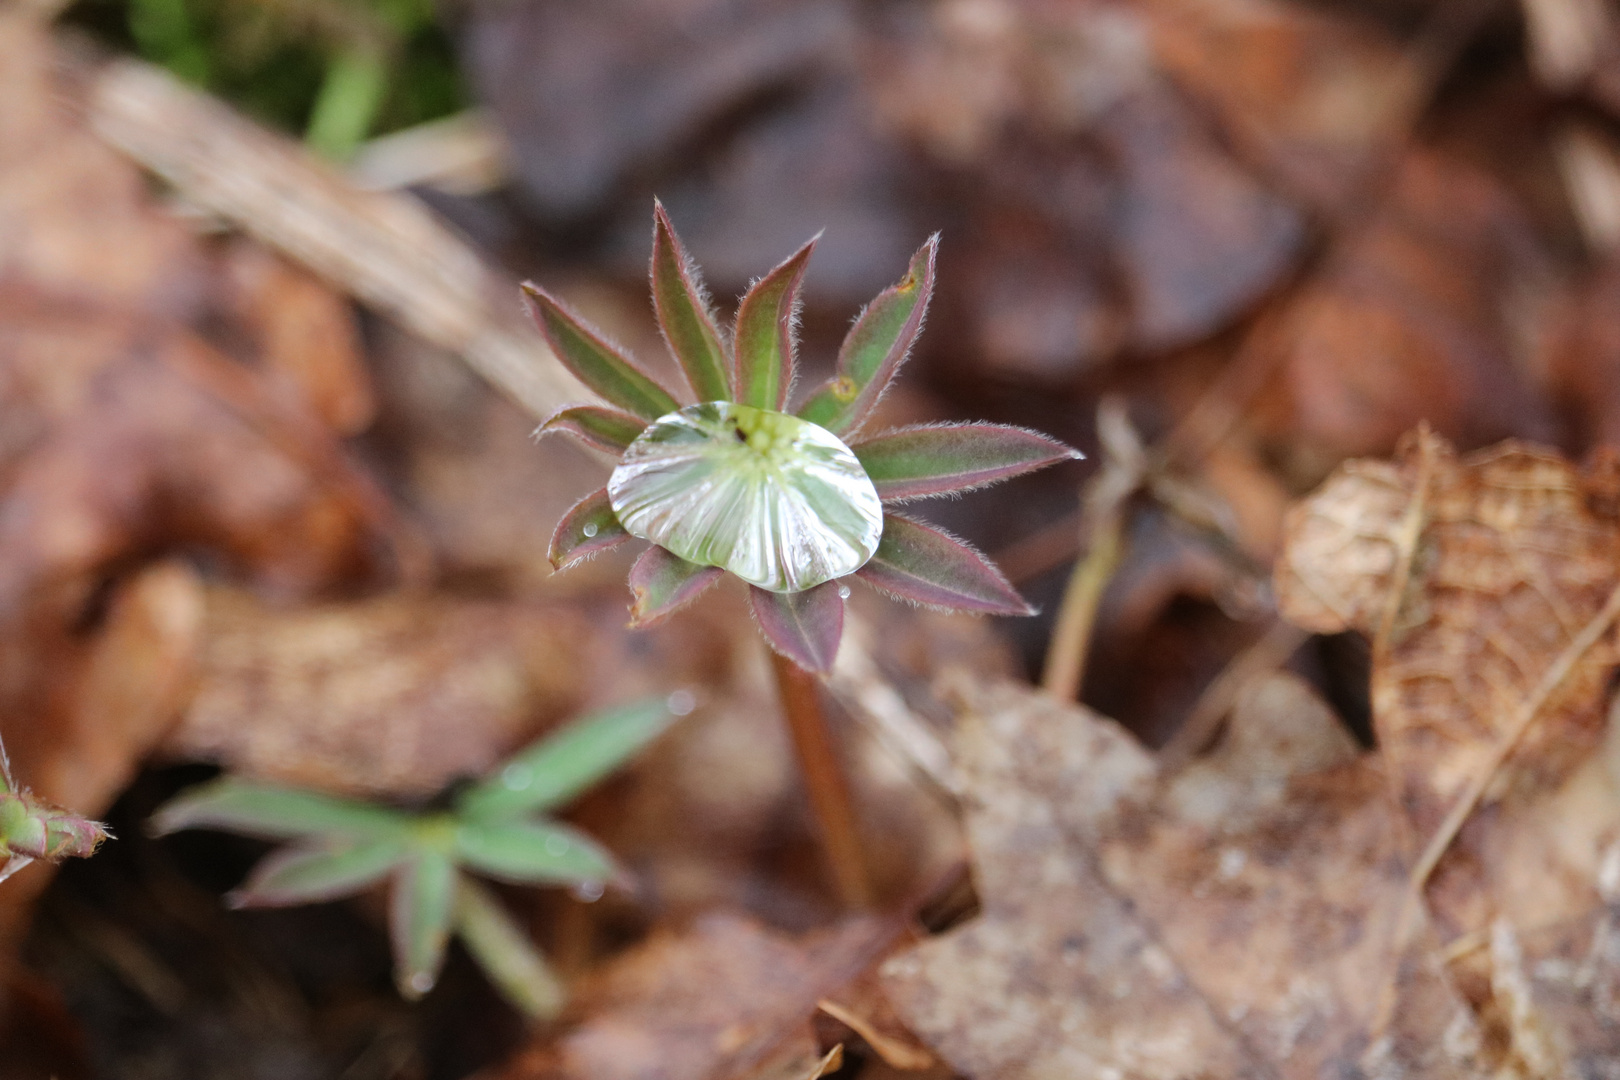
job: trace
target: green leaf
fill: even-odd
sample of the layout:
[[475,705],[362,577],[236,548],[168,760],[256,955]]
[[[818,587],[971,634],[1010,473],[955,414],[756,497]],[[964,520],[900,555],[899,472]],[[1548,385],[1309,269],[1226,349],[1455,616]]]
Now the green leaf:
[[624,543],[631,538],[614,513],[606,487],[585,497],[567,512],[559,522],[553,534],[548,555],[553,566],[560,570]]
[[721,567],[753,585],[779,592],[799,591],[854,571],[876,551],[883,511],[876,491],[850,449],[828,431],[788,415],[725,402],[691,405],[647,427],[614,470],[607,487],[613,510],[625,529],[695,564]]
[[884,500],[919,498],[962,491],[994,483],[1081,454],[1041,433],[1008,425],[973,423],[922,425],[890,430],[851,447]]
[[394,951],[396,984],[402,996],[412,1000],[419,998],[433,988],[442,965],[453,913],[458,875],[449,856],[445,853],[431,850],[420,850],[397,871],[390,904],[390,932]]
[[757,621],[768,642],[776,651],[807,671],[823,673],[832,670],[841,637],[845,606],[843,586],[837,581],[831,581],[798,593],[774,593],[754,587],[750,589],[751,607]]
[[562,432],[572,435],[591,447],[616,456],[620,455],[647,426],[645,421],[630,414],[604,407],[584,405],[565,408],[555,413],[541,424],[535,434],[539,437],[556,432]]
[[383,838],[297,845],[278,850],[259,862],[246,882],[229,896],[232,907],[286,906],[327,901],[359,891],[387,877],[410,853],[410,847],[403,837]]
[[866,419],[898,371],[921,330],[933,287],[938,238],[936,233],[915,253],[905,277],[874,299],[854,323],[841,348],[835,376],[815,392],[798,411],[798,416],[838,433],[856,429]]
[[488,890],[463,875],[458,884],[455,912],[455,928],[471,955],[509,1002],[530,1017],[542,1020],[556,1018],[567,999],[562,983],[529,938]]
[[736,402],[760,409],[781,411],[794,375],[794,328],[799,286],[819,234],[779,266],[753,285],[740,302],[734,336]]
[[524,283],[522,287],[534,320],[559,359],[580,381],[614,405],[651,421],[679,407],[673,396],[602,335],[551,295],[532,283]]
[[458,813],[462,818],[486,821],[510,819],[563,804],[611,772],[660,735],[675,720],[662,701],[645,701],[580,719],[534,743],[509,759],[498,771],[466,791],[458,801]]
[[994,565],[984,555],[941,530],[892,514],[886,514],[883,538],[876,555],[855,576],[892,595],[936,608],[1021,616],[1035,613]]
[[150,829],[158,836],[189,828],[216,828],[269,839],[286,839],[332,835],[380,837],[402,834],[410,819],[399,812],[366,803],[299,790],[251,782],[228,777],[189,789],[154,812]]
[[679,362],[692,389],[700,401],[730,400],[732,396],[729,374],[731,360],[720,337],[695,267],[684,251],[662,205],[655,200],[655,230],[650,274],[654,306],[660,328],[671,351]]
[[632,627],[643,627],[661,620],[692,601],[720,580],[724,573],[720,568],[692,563],[657,545],[651,545],[637,560],[629,573],[629,582],[633,597],[630,622]]
[[606,850],[578,830],[555,822],[517,820],[513,821],[463,821],[456,832],[455,853],[462,865],[497,879],[519,884],[563,884],[602,883],[618,875],[618,868]]

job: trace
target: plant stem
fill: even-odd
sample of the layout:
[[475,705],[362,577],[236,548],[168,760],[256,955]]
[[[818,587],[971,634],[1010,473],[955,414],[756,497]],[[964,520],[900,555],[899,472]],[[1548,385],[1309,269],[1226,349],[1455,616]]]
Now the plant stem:
[[847,780],[821,702],[818,679],[772,649],[770,658],[790,733],[820,837],[840,900],[851,909],[869,908],[872,899],[858,827]]
[[1061,602],[1049,646],[1043,673],[1043,689],[1061,701],[1075,701],[1081,687],[1097,610],[1104,592],[1120,562],[1124,527],[1124,507],[1118,506],[1095,518],[1087,553],[1075,566]]

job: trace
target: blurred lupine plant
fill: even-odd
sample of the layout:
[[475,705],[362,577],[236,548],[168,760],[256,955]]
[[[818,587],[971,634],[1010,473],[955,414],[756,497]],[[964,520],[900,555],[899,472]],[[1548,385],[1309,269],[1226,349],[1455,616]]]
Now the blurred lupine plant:
[[37,860],[56,862],[69,857],[89,857],[110,834],[104,825],[46,804],[15,783],[4,747],[0,744],[0,847],[8,858],[0,868],[0,883]]
[[151,823],[157,835],[202,826],[292,843],[265,857],[230,898],[236,907],[285,906],[332,900],[391,880],[389,919],[397,988],[406,998],[419,998],[435,985],[450,934],[454,931],[501,992],[531,1017],[553,1017],[564,1003],[562,987],[526,934],[472,873],[513,884],[569,886],[588,899],[625,875],[608,852],[581,832],[544,816],[608,774],[662,733],[677,715],[690,711],[690,696],[678,691],[668,702],[646,702],[582,719],[522,750],[454,797],[448,809],[408,810],[226,777],[187,791],[158,810]]
[[1054,439],[1022,428],[985,423],[916,425],[869,435],[861,431],[920,332],[932,289],[937,237],[923,244],[900,282],[881,293],[858,317],[841,347],[835,376],[811,392],[793,414],[785,411],[794,377],[797,294],[815,239],[747,290],[729,336],[719,330],[698,278],[661,206],[656,206],[650,285],[659,326],[698,403],[684,406],[634,361],[545,290],[524,285],[535,321],[559,358],[580,380],[615,407],[584,405],[564,409],[543,423],[539,432],[564,431],[620,458],[606,487],[584,498],[563,517],[552,540],[550,559],[559,569],[636,537],[652,543],[630,570],[633,624],[650,624],[693,600],[727,571],[749,583],[753,613],[774,649],[808,671],[830,670],[842,631],[846,577],[854,576],[896,597],[946,609],[1024,616],[1032,610],[988,559],[961,540],[890,509],[893,504],[978,487],[1079,455]]

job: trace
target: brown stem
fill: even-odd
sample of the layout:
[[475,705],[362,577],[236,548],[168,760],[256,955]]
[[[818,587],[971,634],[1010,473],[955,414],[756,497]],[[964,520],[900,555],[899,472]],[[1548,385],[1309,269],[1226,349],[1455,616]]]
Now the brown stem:
[[818,679],[772,649],[770,657],[785,714],[820,837],[840,900],[851,909],[870,908],[872,899],[860,837],[848,785],[821,702]]
[[1077,563],[1063,596],[1048,649],[1043,676],[1043,688],[1059,701],[1073,701],[1078,697],[1097,611],[1103,594],[1121,559],[1125,515],[1122,506],[1116,506],[1095,520],[1090,545],[1084,558]]

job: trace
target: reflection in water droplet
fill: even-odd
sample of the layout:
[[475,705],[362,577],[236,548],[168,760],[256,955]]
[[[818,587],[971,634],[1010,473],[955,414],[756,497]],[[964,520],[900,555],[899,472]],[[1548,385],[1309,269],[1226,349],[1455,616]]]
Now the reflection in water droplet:
[[410,976],[409,983],[411,989],[419,994],[424,994],[431,990],[435,984],[435,977],[427,972],[416,972]]
[[595,537],[598,533],[599,527],[595,522],[585,524],[582,528],[583,535],[588,538]]
[[855,571],[874,555],[882,532],[882,507],[876,488],[851,450],[830,431],[795,417],[727,402],[712,402],[686,407],[654,422],[631,444],[608,482],[609,503],[626,531],[699,565],[720,567],[761,588],[778,592],[798,592]]
[[569,850],[570,844],[566,838],[558,836],[549,836],[545,842],[545,847],[548,854],[555,857],[561,856]]
[[694,695],[685,689],[672,692],[666,700],[666,709],[672,714],[679,717],[688,715],[694,710],[696,703]]
[[571,896],[582,902],[589,903],[597,901],[603,896],[605,890],[602,882],[592,881],[578,883],[570,889]]
[[846,585],[840,585],[839,590],[839,597],[846,600],[851,596],[851,589]]
[[502,782],[507,789],[516,791],[526,789],[533,781],[534,776],[532,767],[522,763],[514,763],[505,767],[502,773]]

